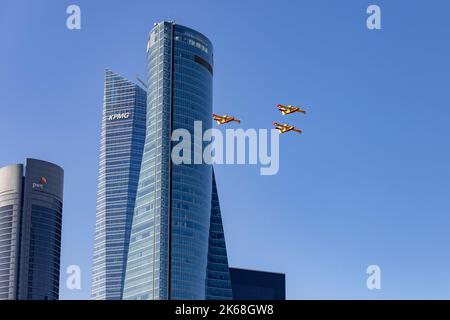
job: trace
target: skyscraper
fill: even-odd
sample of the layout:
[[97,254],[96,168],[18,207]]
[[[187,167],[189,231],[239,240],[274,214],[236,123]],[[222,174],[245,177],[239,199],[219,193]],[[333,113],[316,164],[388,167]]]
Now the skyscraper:
[[[211,129],[213,64],[213,47],[208,38],[193,29],[170,22],[162,22],[155,25],[150,34],[147,47],[148,67],[147,118],[147,131],[132,226],[124,290],[124,299],[182,299],[231,298],[231,290],[225,244],[217,195],[213,181],[212,165],[204,164],[174,164],[171,160],[172,141],[171,134],[174,129],[186,129],[194,137],[194,121],[202,121],[202,130]],[[194,156],[199,156],[203,146],[190,141]]]
[[103,107],[99,172],[98,182],[96,220],[92,282],[92,298],[102,300],[114,300],[122,298],[123,286],[132,217],[134,209],[136,193],[145,135],[146,111],[146,91],[137,85],[118,75],[109,70],[105,70],[104,101]]
[[28,158],[25,167],[21,164],[7,166],[0,169],[0,300],[57,300],[59,296],[61,233],[63,194],[63,170],[58,166],[48,162]]

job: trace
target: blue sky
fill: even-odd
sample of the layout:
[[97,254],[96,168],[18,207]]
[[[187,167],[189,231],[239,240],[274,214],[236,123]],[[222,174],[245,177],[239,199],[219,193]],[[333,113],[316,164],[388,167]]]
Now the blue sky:
[[[308,107],[308,116],[291,118],[305,132],[302,136],[286,134],[280,137],[280,172],[274,176],[260,176],[257,166],[218,166],[216,173],[231,266],[282,272],[287,274],[287,298],[292,299],[333,299],[450,298],[450,157],[449,58],[450,4],[446,1],[366,1],[360,0],[330,1],[45,1],[0,0],[0,85],[1,137],[0,166],[24,161],[27,156],[55,162],[65,169],[65,185],[61,293],[63,299],[89,299],[93,242],[104,69],[108,68],[131,79],[137,74],[146,79],[145,51],[147,35],[155,22],[170,18],[200,31],[211,39],[215,48],[214,111],[239,116],[243,128],[270,128],[272,121],[283,120],[274,108],[277,103],[303,104]],[[378,4],[382,11],[382,31],[369,31],[366,27],[366,9],[369,4]],[[65,268],[74,263],[82,269],[82,290],[65,289]],[[82,30],[70,32],[66,27],[66,7],[78,3],[82,14]],[[372,264],[380,265],[382,290],[367,290],[365,269]]]

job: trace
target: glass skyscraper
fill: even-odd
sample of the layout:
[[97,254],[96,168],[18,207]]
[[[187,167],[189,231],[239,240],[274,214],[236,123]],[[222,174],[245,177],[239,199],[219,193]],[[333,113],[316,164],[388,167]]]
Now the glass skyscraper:
[[146,90],[109,70],[105,70],[104,101],[103,106],[99,169],[94,250],[92,281],[92,298],[100,300],[117,300],[122,298],[123,286],[131,224],[134,207],[145,136],[146,112]]
[[[170,22],[162,22],[155,25],[150,34],[147,46],[148,68],[147,113],[147,129],[132,226],[123,297],[125,299],[204,299],[209,298],[230,299],[232,295],[219,205],[211,164],[174,164],[171,160],[171,132],[180,128],[188,130],[194,137],[194,121],[201,121],[203,130],[211,128],[213,67],[213,47],[208,38],[193,29]],[[195,145],[191,140],[192,157],[201,157],[202,145]]]
[[211,212],[209,238],[208,261],[207,272],[206,295],[206,300],[227,300],[233,298],[230,273],[228,264],[228,260],[221,214],[219,200],[214,173],[213,171],[212,199],[211,206]]
[[60,258],[63,196],[63,170],[58,166],[48,162],[28,158],[25,167],[21,164],[7,166],[0,169],[0,300],[57,300],[59,296]]

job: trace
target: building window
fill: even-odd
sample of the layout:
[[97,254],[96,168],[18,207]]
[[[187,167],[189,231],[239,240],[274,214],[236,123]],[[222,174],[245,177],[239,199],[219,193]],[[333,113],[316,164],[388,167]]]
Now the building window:
[[211,65],[204,59],[196,55],[194,57],[195,62],[199,63],[200,64],[206,68],[211,74],[212,76],[213,74],[213,69]]

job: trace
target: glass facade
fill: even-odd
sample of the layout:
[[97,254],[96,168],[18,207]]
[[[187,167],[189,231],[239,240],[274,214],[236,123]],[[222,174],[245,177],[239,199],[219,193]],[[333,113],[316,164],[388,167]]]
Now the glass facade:
[[19,286],[18,299],[23,300],[57,300],[59,296],[60,260],[63,200],[63,170],[56,165],[43,161],[32,159],[27,159],[24,183],[24,193],[22,215],[21,230]]
[[63,193],[63,170],[59,167],[48,162],[32,159],[27,159],[25,174],[23,177],[23,165],[8,166],[0,169],[0,299],[39,300],[57,300],[59,296],[59,283]]
[[122,298],[123,287],[130,232],[145,136],[146,114],[146,91],[137,85],[109,70],[105,70],[104,99],[101,138],[99,172],[97,198],[96,221],[92,282],[92,298],[99,300],[116,300]]
[[23,165],[10,165],[0,169],[0,300],[11,300],[16,299],[17,295],[18,272],[20,237],[20,220],[22,208],[23,172]]
[[[187,129],[194,138],[194,121],[202,121],[202,131],[211,128],[213,63],[213,50],[211,42],[203,35],[192,29],[169,22],[161,22],[154,27],[150,34],[147,47],[148,65],[147,130],[131,234],[123,299],[206,299],[206,289],[211,217],[212,187],[212,166],[204,164],[173,164],[171,160],[171,132],[176,129]],[[192,160],[201,156],[203,145],[195,145],[193,138],[191,142]]]
[[31,205],[30,245],[28,265],[28,283],[33,283],[28,288],[26,295],[27,300],[35,299],[44,300],[56,300],[59,294],[59,280],[61,239],[62,215],[62,202],[56,201],[49,206]]
[[14,213],[12,205],[8,205],[0,207],[0,233],[1,231],[0,240],[0,300],[5,300],[13,297],[13,290],[14,278],[11,277],[11,266],[15,265],[11,263],[13,260],[12,256],[16,243],[13,244],[16,236],[12,234],[17,232],[16,228],[13,232],[13,217]]
[[232,299],[232,292],[228,260],[220,207],[218,195],[214,173],[213,174],[212,195],[211,212],[209,238],[208,263],[207,267],[206,298],[208,300],[227,300]]

